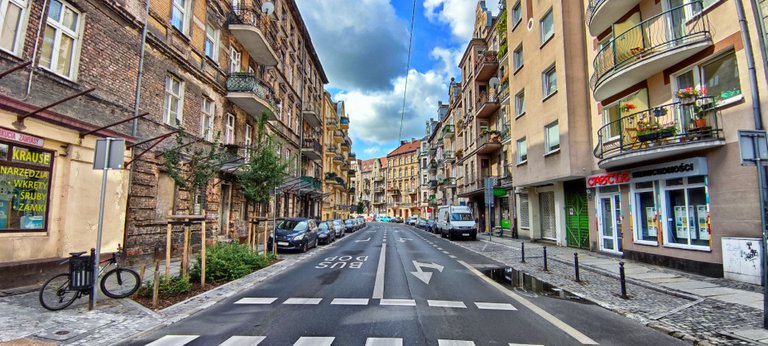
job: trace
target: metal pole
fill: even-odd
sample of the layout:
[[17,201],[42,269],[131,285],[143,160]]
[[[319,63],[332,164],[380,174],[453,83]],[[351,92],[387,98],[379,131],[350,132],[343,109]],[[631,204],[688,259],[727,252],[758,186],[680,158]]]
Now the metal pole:
[[626,299],[628,298],[626,288],[626,283],[624,266],[624,262],[620,260],[619,265],[620,284],[621,294],[621,298]]
[[548,271],[547,251],[547,247],[545,245],[543,248],[543,258],[544,270],[547,271]]
[[105,200],[107,180],[107,176],[109,164],[109,156],[112,138],[106,138],[105,152],[104,157],[100,198],[97,232],[97,238],[95,252],[93,259],[94,263],[93,268],[93,283],[91,289],[91,305],[88,307],[96,308],[98,290],[97,285],[99,270],[99,259],[101,248],[103,223],[105,204]]
[[[273,254],[277,253],[276,229],[276,217],[278,202],[277,192],[276,188],[273,188],[273,193],[275,201],[274,205],[273,216],[272,240],[272,246]],[[266,249],[265,252],[266,254]]]
[[764,291],[764,302],[763,325],[764,329],[768,329],[768,298],[768,275],[766,275],[766,269],[768,269],[768,256],[766,256],[766,251],[768,248],[768,234],[766,234],[765,195],[765,191],[763,171],[760,155],[760,149],[758,146],[758,137],[752,137],[753,148],[755,155],[755,160],[757,172],[759,193],[760,214],[761,224],[761,230],[762,240],[761,244],[762,258],[762,280]]
[[525,260],[525,249],[524,242],[522,242],[521,245],[521,263],[526,263]]
[[580,278],[579,266],[578,253],[574,252],[574,262],[575,276],[575,280],[576,282],[580,282],[581,281]]

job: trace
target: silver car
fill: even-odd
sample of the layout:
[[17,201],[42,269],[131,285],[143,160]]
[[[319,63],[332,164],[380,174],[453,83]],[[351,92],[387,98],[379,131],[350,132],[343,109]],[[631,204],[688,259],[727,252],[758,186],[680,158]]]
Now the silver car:
[[344,236],[346,232],[345,230],[345,226],[342,220],[329,220],[329,222],[332,222],[334,227],[336,238],[340,238]]

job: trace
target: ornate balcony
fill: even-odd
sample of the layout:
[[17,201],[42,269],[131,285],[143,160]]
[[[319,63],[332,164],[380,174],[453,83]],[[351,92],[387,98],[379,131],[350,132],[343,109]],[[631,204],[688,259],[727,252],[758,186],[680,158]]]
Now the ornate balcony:
[[479,56],[475,67],[476,71],[476,75],[475,80],[481,82],[488,81],[491,77],[495,75],[497,71],[499,66],[498,55],[496,51],[486,51]]
[[250,56],[254,58],[260,65],[274,66],[278,64],[278,57],[273,48],[277,48],[275,36],[277,30],[274,21],[260,11],[260,9],[246,8],[239,8],[230,14],[227,22],[229,30],[235,37],[247,50]]
[[308,123],[310,126],[318,128],[322,126],[321,115],[320,117],[320,112],[315,105],[309,104],[307,108],[303,110],[304,121]]
[[446,124],[442,129],[442,134],[445,135],[449,135],[454,133],[454,125],[450,124]]
[[374,178],[375,183],[376,182],[379,182],[384,181],[384,177],[383,175],[379,175]]
[[497,96],[493,94],[489,96],[487,93],[481,93],[477,99],[477,109],[476,118],[487,118],[489,117],[500,108]]
[[333,133],[333,137],[334,141],[338,144],[340,144],[344,142],[344,135],[342,131],[338,130],[334,130]]
[[325,155],[335,156],[337,151],[337,147],[334,145],[327,145],[325,149]]
[[330,128],[331,129],[336,129],[338,125],[339,121],[337,117],[326,117],[325,122],[326,126]]
[[267,120],[275,120],[275,111],[277,108],[277,104],[271,89],[258,81],[255,75],[250,73],[231,73],[226,83],[227,92],[227,98],[244,110],[254,118],[259,119],[262,114],[267,114]]
[[485,155],[493,153],[501,149],[502,145],[500,140],[500,136],[495,132],[491,132],[482,134],[478,137],[477,144],[477,148],[476,153],[480,155]]
[[[700,52],[713,44],[707,15],[696,16],[689,21],[685,21],[686,13],[697,13],[702,11],[702,2],[694,2],[677,7],[654,16],[620,33],[597,53],[593,63],[593,73],[590,82],[594,97],[597,101],[601,101],[634,85]],[[621,0],[611,0],[606,3],[616,2]]]
[[701,98],[690,104],[672,103],[624,116],[601,127],[597,134],[597,144],[594,150],[595,157],[599,159],[598,165],[602,168],[609,168],[688,153],[721,146],[725,144],[723,129],[718,111],[712,98]]
[[454,151],[450,150],[445,150],[443,153],[443,157],[446,162],[454,162],[455,160],[455,158]]
[[309,185],[309,188],[313,190],[322,190],[322,184],[320,180],[318,178],[310,176],[301,176],[301,180]]
[[596,37],[608,29],[625,14],[642,1],[640,0],[589,0],[586,11],[586,19],[589,30],[591,36]]
[[302,151],[303,155],[312,160],[322,160],[322,145],[316,139],[308,138],[304,138],[302,146]]

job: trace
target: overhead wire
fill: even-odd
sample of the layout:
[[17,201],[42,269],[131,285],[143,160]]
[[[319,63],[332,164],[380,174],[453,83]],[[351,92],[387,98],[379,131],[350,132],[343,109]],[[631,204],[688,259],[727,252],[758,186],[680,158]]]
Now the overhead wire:
[[402,141],[403,124],[404,120],[404,116],[406,105],[407,94],[408,78],[410,69],[411,55],[415,18],[416,0],[414,0],[412,8],[411,22],[409,36],[409,40],[405,79],[404,86],[402,107],[401,114],[399,133],[399,141]]

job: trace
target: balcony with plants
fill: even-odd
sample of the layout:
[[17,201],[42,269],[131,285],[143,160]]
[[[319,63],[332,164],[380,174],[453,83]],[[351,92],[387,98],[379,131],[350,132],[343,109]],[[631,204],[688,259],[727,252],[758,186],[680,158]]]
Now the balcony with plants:
[[608,29],[625,14],[642,1],[640,0],[589,0],[586,9],[586,20],[590,35],[596,37]]
[[477,104],[477,110],[476,117],[480,119],[489,117],[497,111],[500,107],[498,96],[492,89],[490,93],[487,91],[480,92],[476,100]]
[[498,70],[499,64],[498,52],[494,51],[485,51],[478,54],[477,59],[475,65],[476,79],[475,77],[476,82],[487,82],[490,78],[494,76]]
[[495,152],[501,149],[501,131],[494,129],[482,129],[479,137],[476,143],[477,147],[476,153],[480,155],[487,155]]
[[335,143],[340,144],[343,142],[344,142],[344,133],[340,130],[334,130],[333,133],[333,139]]
[[254,58],[259,64],[269,66],[274,66],[278,64],[278,56],[274,50],[279,50],[276,37],[278,31],[275,21],[270,16],[263,13],[260,8],[240,7],[231,13],[227,19],[228,29],[232,34],[247,50],[250,56]]
[[721,146],[726,144],[720,115],[714,97],[696,97],[702,92],[693,92],[691,97],[681,97],[690,93],[682,89],[678,94],[680,101],[630,113],[634,109],[634,105],[626,103],[621,105],[623,116],[602,126],[597,133],[597,144],[594,150],[594,156],[599,159],[598,165],[602,168],[609,168],[683,154]]
[[677,64],[713,45],[708,18],[705,14],[698,15],[687,21],[685,19],[688,13],[700,13],[703,6],[701,2],[692,2],[669,10],[651,17],[617,35],[598,51],[593,61],[593,73],[589,82],[595,99],[601,101]]
[[277,102],[273,92],[266,84],[259,81],[254,73],[246,73],[238,72],[236,73],[231,73],[226,82],[227,93],[226,97],[249,114],[255,119],[260,119],[263,113],[267,115],[267,120],[275,120],[276,109],[278,109]]

